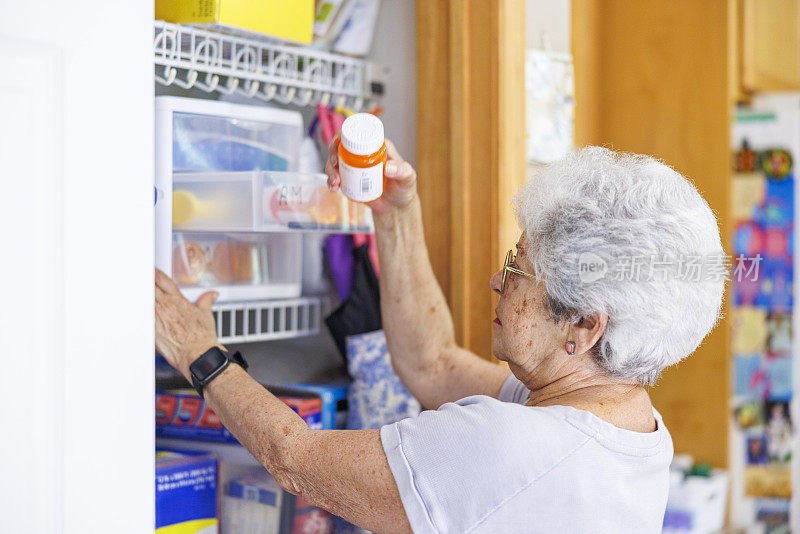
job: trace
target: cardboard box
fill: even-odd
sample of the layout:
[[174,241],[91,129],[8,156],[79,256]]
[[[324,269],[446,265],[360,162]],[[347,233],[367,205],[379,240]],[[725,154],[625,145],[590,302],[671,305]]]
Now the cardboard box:
[[249,0],[155,0],[155,18],[175,23],[201,25],[214,29],[230,33],[255,33],[306,44],[311,43],[313,31],[314,15],[314,0],[263,0],[256,2]]
[[218,519],[217,514],[217,480],[218,470],[217,459],[211,454],[159,450],[156,454],[155,488],[156,492],[156,534],[167,534],[171,532],[212,534],[217,532]]
[[[236,439],[223,425],[212,409],[191,389],[167,389],[156,392],[156,436],[172,438],[190,439],[238,443]],[[282,388],[270,388],[274,393],[297,413],[312,430],[321,429],[321,400],[311,393],[289,390]]]
[[284,517],[289,511],[284,509],[284,492],[271,475],[265,472],[256,475],[252,475],[229,481],[228,490],[223,500],[222,515],[221,519],[223,531],[227,534],[248,534],[256,532],[263,534],[278,534],[282,531],[281,526],[282,522],[287,525],[291,524]]
[[295,502],[294,518],[293,523],[292,534],[331,534],[334,532],[333,527],[333,516],[328,512],[320,508],[311,505],[299,496],[297,496]]
[[320,397],[322,405],[322,429],[343,429],[346,427],[347,407],[347,391],[348,387],[346,383],[313,384],[309,383],[307,384],[295,384],[287,385],[286,387],[304,391],[312,392]]

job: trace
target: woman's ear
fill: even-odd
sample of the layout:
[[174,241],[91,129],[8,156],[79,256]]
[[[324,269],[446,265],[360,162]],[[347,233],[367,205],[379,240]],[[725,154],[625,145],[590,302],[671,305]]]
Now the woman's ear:
[[589,351],[599,340],[605,332],[608,321],[608,316],[604,313],[597,313],[581,317],[574,321],[570,329],[570,339],[566,340],[575,342],[575,354],[582,354]]

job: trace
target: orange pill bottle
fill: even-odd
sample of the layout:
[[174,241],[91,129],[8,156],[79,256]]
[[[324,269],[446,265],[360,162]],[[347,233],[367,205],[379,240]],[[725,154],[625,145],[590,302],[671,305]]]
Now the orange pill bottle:
[[387,150],[384,138],[384,127],[379,118],[374,115],[365,113],[358,113],[350,116],[344,121],[341,131],[341,140],[338,150],[342,192],[350,199],[359,202],[368,202],[376,200],[382,196],[384,189],[384,165],[386,161]]

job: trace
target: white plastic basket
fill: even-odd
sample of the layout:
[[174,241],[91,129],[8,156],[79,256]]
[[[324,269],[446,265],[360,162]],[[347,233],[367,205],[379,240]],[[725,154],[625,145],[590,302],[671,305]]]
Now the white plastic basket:
[[724,527],[728,485],[728,475],[724,470],[714,469],[709,477],[691,476],[684,477],[682,472],[675,470],[671,471],[670,489],[667,507],[665,515],[663,533],[704,534],[717,532]]

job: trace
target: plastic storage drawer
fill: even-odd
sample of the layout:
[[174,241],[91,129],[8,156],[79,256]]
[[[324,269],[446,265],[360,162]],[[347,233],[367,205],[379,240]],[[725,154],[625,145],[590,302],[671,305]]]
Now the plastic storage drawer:
[[327,187],[327,177],[323,174],[262,171],[250,172],[198,173],[176,173],[173,178],[172,222],[174,231],[235,232],[247,231],[266,232],[282,232],[294,230],[342,232],[372,232],[371,212],[366,205],[349,200],[340,193],[331,193]]
[[216,233],[212,234],[175,232],[173,236],[172,276],[186,297],[193,301],[205,291],[214,290],[220,293],[219,302],[246,301],[279,298],[295,298],[301,295],[301,274],[302,235],[285,233],[241,234]]

